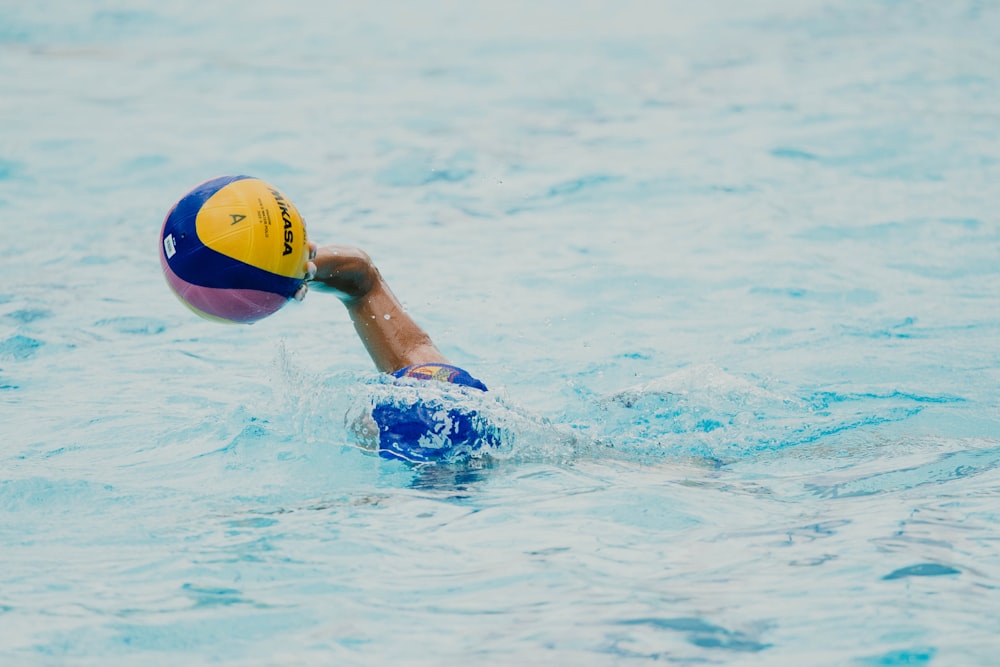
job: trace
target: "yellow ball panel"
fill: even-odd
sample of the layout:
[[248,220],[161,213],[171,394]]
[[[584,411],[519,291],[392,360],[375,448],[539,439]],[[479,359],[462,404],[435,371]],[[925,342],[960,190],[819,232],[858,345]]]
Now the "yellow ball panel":
[[305,226],[299,213],[292,203],[277,189],[258,179],[249,178],[236,181],[225,186],[213,195],[202,205],[195,222],[199,240],[206,246],[224,255],[281,276],[296,278],[304,278],[304,266],[308,258],[308,245]]

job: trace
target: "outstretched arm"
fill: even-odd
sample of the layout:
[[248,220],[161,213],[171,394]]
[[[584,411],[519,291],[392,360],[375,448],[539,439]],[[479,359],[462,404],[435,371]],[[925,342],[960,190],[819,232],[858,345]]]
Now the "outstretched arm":
[[448,363],[427,334],[405,311],[386,283],[368,255],[360,249],[347,246],[330,245],[317,248],[308,269],[312,280],[334,291],[346,307],[356,330],[379,371],[390,373],[408,366],[423,363]]

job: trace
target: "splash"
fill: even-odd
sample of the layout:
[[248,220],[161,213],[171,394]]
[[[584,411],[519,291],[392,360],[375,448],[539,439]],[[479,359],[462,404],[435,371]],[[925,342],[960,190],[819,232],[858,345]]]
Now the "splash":
[[826,390],[815,390],[796,393],[780,391],[709,365],[699,365],[685,368],[663,377],[594,400],[587,420],[577,427],[591,435],[595,441],[609,443],[622,455],[635,458],[703,457],[725,463],[759,452],[778,450],[810,443],[838,433],[906,419],[917,414],[928,404],[961,400],[951,397],[927,396],[895,390],[843,393]]
[[[294,432],[295,438],[308,447],[317,443],[354,448],[371,455],[376,454],[378,433],[371,414],[376,405],[397,407],[404,411],[419,403],[427,408],[425,414],[434,426],[421,438],[421,447],[443,451],[437,462],[443,464],[489,465],[497,462],[529,460],[564,460],[576,457],[590,445],[570,426],[554,422],[546,416],[532,413],[509,401],[503,391],[483,392],[445,383],[393,378],[373,372],[344,371],[325,374],[312,373],[300,367],[283,346],[278,349],[270,382],[276,399],[270,403],[268,420],[283,430]],[[456,412],[469,418],[479,438],[459,443],[452,440]]]
[[[275,363],[283,402],[277,418],[290,425],[301,442],[344,445],[373,455],[377,448],[377,428],[370,415],[377,404],[406,408],[422,402],[437,425],[420,445],[445,451],[436,463],[481,466],[504,462],[546,461],[555,463],[598,458],[643,462],[676,459],[698,459],[721,465],[759,453],[804,445],[839,433],[906,419],[919,413],[927,404],[961,399],[901,392],[897,390],[847,393],[825,390],[783,391],[710,365],[693,366],[605,396],[580,395],[559,415],[543,415],[524,408],[501,391],[480,392],[437,382],[396,380],[377,373],[342,372],[319,376],[297,367],[284,349]],[[453,430],[454,409],[470,416],[483,439],[457,444],[448,440]]]

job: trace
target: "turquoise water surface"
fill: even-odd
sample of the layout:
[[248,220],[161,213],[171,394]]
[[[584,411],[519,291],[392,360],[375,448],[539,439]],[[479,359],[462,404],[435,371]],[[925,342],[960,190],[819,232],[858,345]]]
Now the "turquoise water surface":
[[[659,663],[746,665],[994,665],[1000,636],[1000,20],[1000,3],[986,1],[536,2],[155,2],[146,1],[0,3],[0,665],[637,665]],[[401,300],[451,360],[482,378],[494,391],[468,400],[504,430],[503,447],[492,455],[417,468],[372,457],[348,430],[374,395],[398,391],[376,374],[337,299],[318,292],[251,327],[199,320],[174,299],[161,275],[156,245],[163,216],[178,197],[201,180],[225,173],[249,173],[280,186],[304,214],[313,240],[361,245],[373,256]]]

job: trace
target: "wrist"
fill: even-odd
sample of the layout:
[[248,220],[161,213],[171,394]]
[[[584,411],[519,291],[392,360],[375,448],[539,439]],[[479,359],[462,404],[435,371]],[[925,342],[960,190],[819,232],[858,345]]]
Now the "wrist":
[[318,249],[313,261],[316,269],[313,279],[338,292],[341,299],[348,303],[364,298],[382,278],[367,253],[360,249],[347,246],[325,246]]

